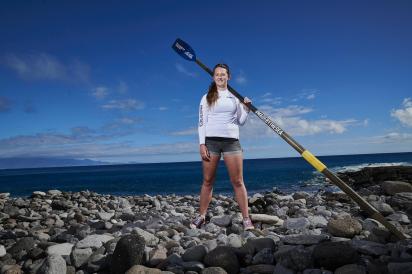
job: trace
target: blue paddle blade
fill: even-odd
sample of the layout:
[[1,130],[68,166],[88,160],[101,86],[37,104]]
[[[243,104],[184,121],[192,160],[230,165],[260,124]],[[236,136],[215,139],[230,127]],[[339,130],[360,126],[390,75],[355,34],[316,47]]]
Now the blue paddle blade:
[[194,61],[196,60],[196,56],[194,51],[187,43],[182,40],[178,38],[173,44],[172,47],[179,55],[185,59],[190,61]]

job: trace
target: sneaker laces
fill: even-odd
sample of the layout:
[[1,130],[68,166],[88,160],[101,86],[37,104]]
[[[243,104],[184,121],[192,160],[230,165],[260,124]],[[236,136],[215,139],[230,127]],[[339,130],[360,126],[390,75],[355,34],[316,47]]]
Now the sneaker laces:
[[191,223],[190,226],[192,229],[199,228],[200,228],[203,223],[205,223],[205,218],[200,215],[194,219]]

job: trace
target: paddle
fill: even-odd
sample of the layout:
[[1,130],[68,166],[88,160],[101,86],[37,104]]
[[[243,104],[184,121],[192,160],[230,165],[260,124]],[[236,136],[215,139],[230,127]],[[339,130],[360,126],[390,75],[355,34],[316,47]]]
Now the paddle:
[[[401,232],[391,223],[386,220],[383,215],[357,193],[349,186],[331,171],[316,157],[297,142],[265,114],[257,109],[256,107],[249,103],[247,106],[254,113],[266,124],[283,139],[290,145],[308,162],[317,170],[325,176],[349,196],[364,210],[373,218],[381,223],[390,231],[400,239],[406,239],[406,235]],[[180,39],[178,39],[173,43],[172,47],[180,56],[189,61],[194,61],[208,73],[213,77],[213,71],[204,65],[196,56],[195,52],[187,43]],[[230,86],[228,86],[229,91],[243,103],[245,98],[237,92]]]

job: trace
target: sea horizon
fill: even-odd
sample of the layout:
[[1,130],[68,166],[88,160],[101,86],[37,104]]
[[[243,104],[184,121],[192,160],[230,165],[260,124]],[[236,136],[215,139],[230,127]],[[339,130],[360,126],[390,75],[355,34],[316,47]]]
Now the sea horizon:
[[[57,189],[63,191],[77,191],[88,190],[103,194],[122,195],[141,195],[145,194],[152,195],[185,194],[197,195],[200,190],[202,179],[202,169],[200,160],[192,162],[154,163],[110,165],[62,167],[29,168],[23,169],[6,169],[0,170],[0,192],[9,192],[13,196],[29,196],[34,191],[46,191],[52,189]],[[301,157],[289,157],[285,158],[244,159],[244,179],[249,195],[254,193],[267,191],[275,189],[288,193],[302,190],[312,192],[329,187],[325,182],[325,178]],[[364,167],[375,166],[412,165],[412,152],[404,152],[402,153],[357,154],[326,156],[319,156],[320,160],[333,172],[340,172],[352,170],[358,170]],[[234,193],[223,160],[218,167],[216,181],[214,187],[214,193]]]
[[[115,163],[100,161],[102,164],[79,165],[47,166],[36,167],[2,168],[0,166],[0,171],[6,170],[29,169],[55,168],[86,167],[110,166],[129,165],[135,165],[158,164],[163,164],[186,163],[201,163],[201,159],[194,161],[182,161],[160,162],[137,162],[119,163]],[[407,154],[412,153],[412,151],[407,151],[405,152],[389,152],[367,153],[351,154],[347,154],[325,155],[327,154],[319,155],[314,156],[320,158],[325,157],[330,157],[351,156],[374,155],[399,154]],[[244,161],[253,160],[260,160],[283,159],[298,159],[302,158],[301,154],[296,156],[274,157],[250,158],[244,158]],[[87,161],[95,161],[90,159],[76,159],[74,160]],[[49,159],[49,157],[32,157],[34,158],[40,158]],[[62,157],[61,158],[57,157],[53,159],[70,159]],[[31,157],[27,157],[25,158],[30,159]],[[223,156],[220,160],[223,161]]]

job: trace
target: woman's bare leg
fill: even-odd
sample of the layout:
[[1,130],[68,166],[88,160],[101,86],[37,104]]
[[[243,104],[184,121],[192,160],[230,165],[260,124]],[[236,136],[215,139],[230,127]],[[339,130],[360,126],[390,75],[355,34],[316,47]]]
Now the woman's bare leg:
[[206,161],[204,160],[202,161],[203,167],[203,181],[201,189],[200,198],[200,215],[205,216],[206,214],[207,209],[212,198],[213,187],[214,181],[215,183],[216,171],[220,158],[220,156],[210,154],[210,161]]
[[224,160],[227,167],[231,182],[233,186],[237,201],[240,209],[242,213],[243,218],[249,217],[248,206],[248,202],[247,191],[244,184],[243,177],[243,158],[242,154],[236,154],[230,155],[224,155]]

